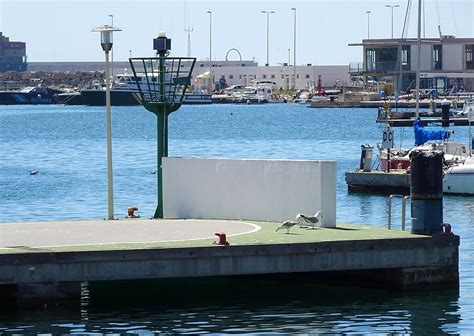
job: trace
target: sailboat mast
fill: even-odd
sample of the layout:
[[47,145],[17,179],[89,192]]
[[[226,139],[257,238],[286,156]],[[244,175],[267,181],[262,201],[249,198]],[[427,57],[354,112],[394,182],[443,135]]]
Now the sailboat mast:
[[417,31],[418,29],[417,36],[417,49],[416,70],[416,104],[415,117],[418,118],[419,116],[419,101],[420,79],[420,68],[421,46],[421,26],[422,4],[422,0],[418,0],[418,24]]

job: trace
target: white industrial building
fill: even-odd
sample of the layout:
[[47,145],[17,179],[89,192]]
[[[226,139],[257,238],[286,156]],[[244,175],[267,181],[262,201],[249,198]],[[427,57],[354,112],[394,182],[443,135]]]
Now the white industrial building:
[[209,72],[212,72],[212,80],[215,85],[224,79],[227,85],[246,85],[251,83],[251,81],[266,81],[273,82],[277,88],[286,89],[300,89],[317,87],[319,77],[323,87],[337,87],[350,84],[349,65],[313,65],[309,64],[294,67],[286,65],[276,66],[258,66],[258,63],[251,61],[197,61],[193,73],[193,78],[202,79],[208,84]]

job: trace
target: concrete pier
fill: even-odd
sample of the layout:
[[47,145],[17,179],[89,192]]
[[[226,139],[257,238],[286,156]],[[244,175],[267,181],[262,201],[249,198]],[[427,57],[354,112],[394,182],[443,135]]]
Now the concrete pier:
[[[18,302],[63,302],[77,297],[81,282],[107,281],[137,279],[184,278],[219,276],[262,275],[302,273],[354,272],[366,274],[366,286],[408,289],[420,287],[458,287],[458,257],[459,237],[451,234],[427,236],[383,228],[338,223],[337,228],[319,228],[313,229],[294,227],[289,234],[274,231],[279,223],[264,222],[168,220],[122,220],[113,222],[107,221],[31,223],[16,223],[2,224],[2,236],[7,240],[0,240],[0,290],[2,296]],[[21,245],[11,246],[5,242],[21,232],[30,236],[40,235],[49,240],[47,247],[40,236],[29,242],[25,239]],[[215,231],[227,230],[229,246],[214,245]],[[130,237],[124,242],[125,232],[140,231],[140,237]],[[86,230],[91,237],[97,232],[96,240],[92,245],[85,234],[81,235],[81,230]],[[57,231],[53,238],[46,238],[50,233],[48,226]],[[105,226],[109,232],[116,232],[108,235],[98,234]],[[68,244],[60,244],[68,237]],[[351,284],[351,276],[347,276],[347,282]]]
[[345,172],[345,180],[348,186],[348,190],[351,192],[372,193],[387,194],[397,194],[408,195],[410,191],[410,174],[407,174],[407,170],[400,170],[392,169],[388,173],[383,171],[375,170],[368,172],[361,171]]

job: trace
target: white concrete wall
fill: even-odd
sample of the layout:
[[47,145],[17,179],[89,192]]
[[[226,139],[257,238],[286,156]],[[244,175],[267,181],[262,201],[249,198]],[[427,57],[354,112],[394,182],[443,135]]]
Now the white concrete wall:
[[[432,69],[432,45],[421,45],[420,70],[421,71],[431,71]],[[410,53],[410,58],[412,72],[416,70],[417,56],[417,45],[413,45],[409,48],[411,48]]]
[[[432,57],[432,45],[421,45],[421,59],[420,70],[423,71],[428,71],[432,70],[433,66]],[[415,66],[416,68],[416,64],[415,62]]]
[[462,71],[464,67],[464,49],[462,44],[444,44],[442,48],[442,65],[444,71]]
[[322,226],[331,227],[336,226],[336,161],[297,161],[275,160],[183,158],[164,158],[163,162],[164,218],[196,218],[274,221],[278,222],[295,218],[297,212],[312,215],[321,210],[323,215]]

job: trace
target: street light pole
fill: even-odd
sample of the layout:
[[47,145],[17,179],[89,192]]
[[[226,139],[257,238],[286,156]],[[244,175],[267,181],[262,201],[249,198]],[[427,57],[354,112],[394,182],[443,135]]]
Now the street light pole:
[[[114,75],[114,57],[113,48],[111,51],[111,67],[112,79]],[[111,18],[111,27],[114,27],[114,15],[110,14],[111,15],[107,15]]]
[[396,8],[400,7],[400,5],[399,4],[393,5],[387,5],[389,4],[385,5],[385,7],[390,8],[391,8],[391,39],[393,39],[393,9]]
[[367,15],[367,39],[370,39],[370,15],[371,11],[366,11]]
[[266,64],[264,65],[269,66],[269,18],[270,14],[272,14],[276,12],[274,11],[268,11],[262,10],[261,12],[265,14],[266,14],[267,18],[267,49],[266,51],[267,53]]
[[293,36],[294,42],[293,49],[294,53],[293,58],[293,88],[295,91],[296,87],[296,8],[294,7],[290,9],[294,12],[294,38]]
[[110,82],[109,65],[109,53],[112,49],[113,43],[113,31],[121,31],[121,29],[106,25],[104,26],[93,29],[94,32],[100,32],[101,36],[101,44],[102,48],[105,53],[105,61],[106,93],[106,131],[107,153],[108,200],[108,219],[113,221],[114,217],[113,190],[113,181],[112,158],[111,122]]
[[210,14],[209,15],[209,93],[212,92],[212,13],[209,9],[206,13]]

